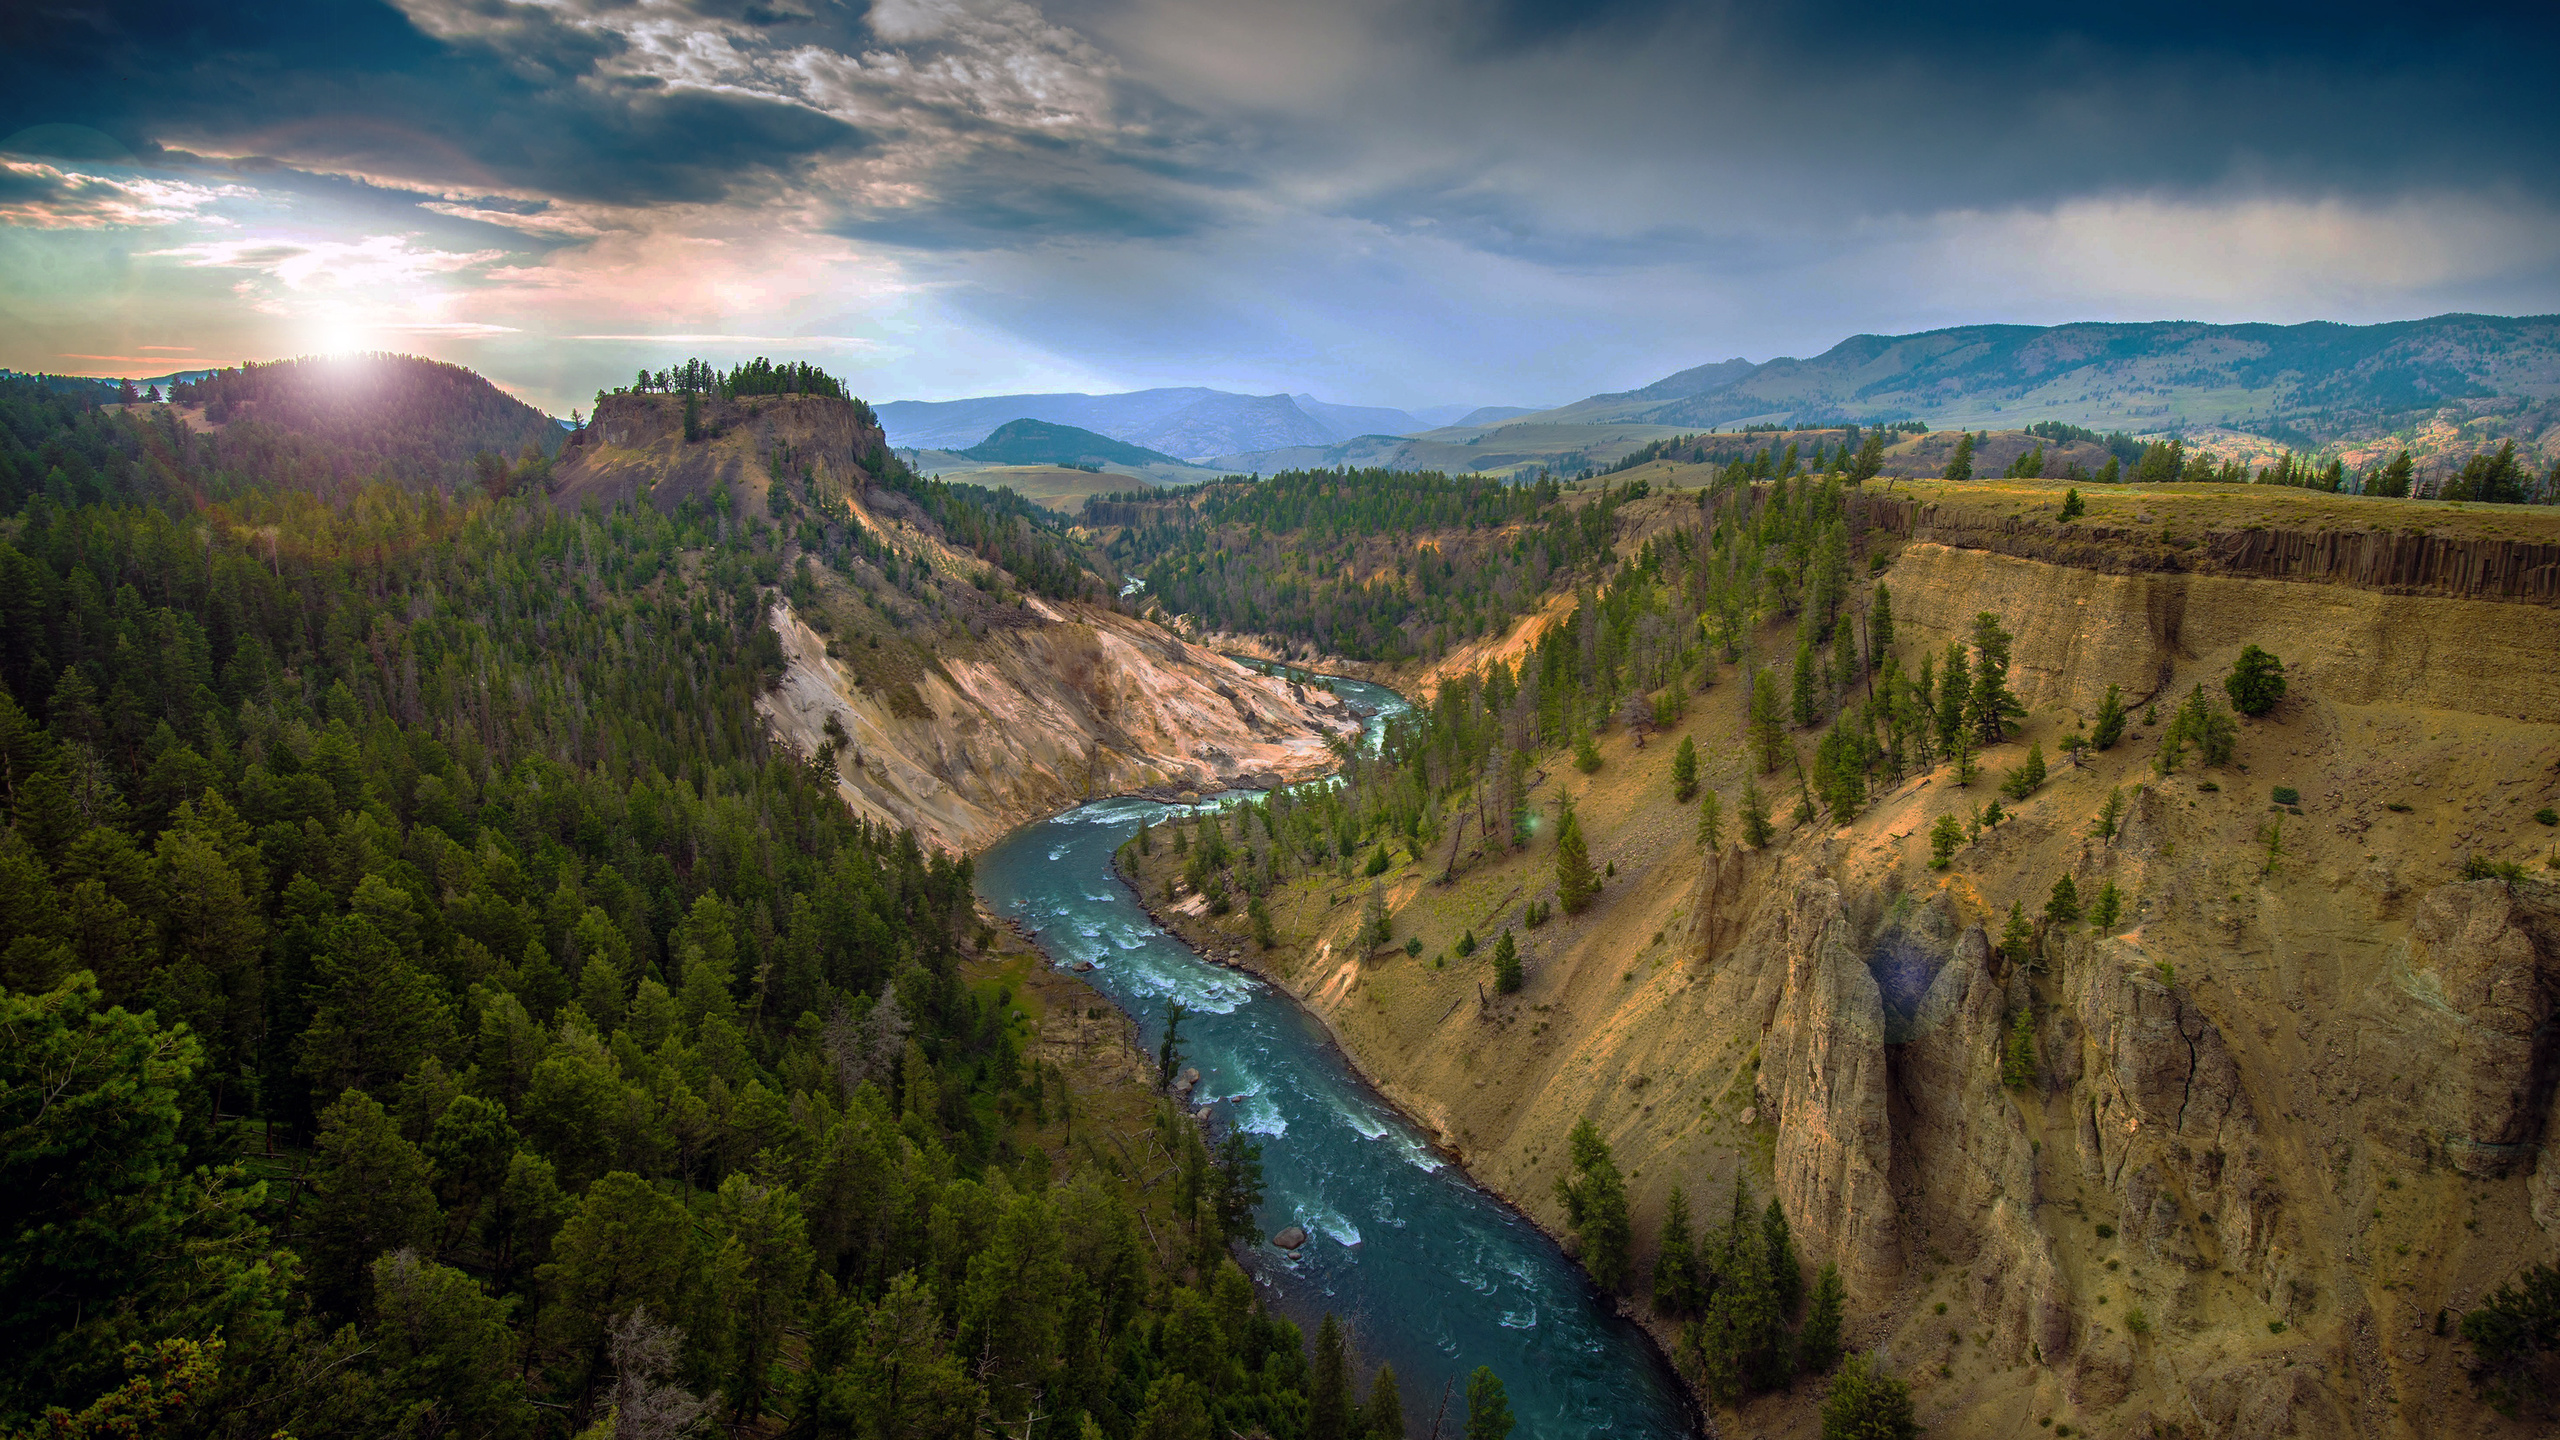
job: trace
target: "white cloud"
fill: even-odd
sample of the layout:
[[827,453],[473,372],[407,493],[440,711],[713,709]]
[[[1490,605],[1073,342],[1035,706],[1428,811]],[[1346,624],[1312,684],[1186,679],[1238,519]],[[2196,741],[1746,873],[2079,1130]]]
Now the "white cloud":
[[91,229],[115,227],[161,227],[189,220],[218,226],[231,223],[220,215],[206,212],[219,201],[249,197],[253,192],[237,185],[208,185],[144,175],[117,176],[62,169],[35,161],[0,160],[0,225],[40,229]]

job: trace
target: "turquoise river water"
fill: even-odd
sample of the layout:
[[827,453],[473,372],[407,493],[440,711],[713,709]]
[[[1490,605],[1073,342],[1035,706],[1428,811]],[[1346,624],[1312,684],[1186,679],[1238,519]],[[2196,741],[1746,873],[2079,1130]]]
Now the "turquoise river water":
[[[1413,1434],[1427,1434],[1450,1381],[1445,1437],[1463,1426],[1465,1377],[1482,1364],[1503,1376],[1522,1440],[1594,1436],[1680,1437],[1694,1432],[1675,1382],[1641,1332],[1607,1305],[1549,1238],[1469,1179],[1352,1070],[1319,1023],[1273,986],[1208,961],[1152,922],[1112,867],[1112,853],[1142,825],[1185,813],[1185,807],[1141,799],[1098,801],[1016,831],[977,860],[977,886],[993,908],[1029,929],[1053,964],[1092,963],[1087,980],[1140,1021],[1150,1051],[1158,1041],[1168,998],[1184,1004],[1183,1053],[1203,1074],[1197,1094],[1216,1100],[1218,1124],[1241,1127],[1263,1146],[1265,1237],[1295,1222],[1312,1237],[1294,1257],[1264,1242],[1248,1259],[1282,1310],[1310,1331],[1328,1309],[1343,1318],[1366,1365],[1393,1364]],[[1378,710],[1371,729],[1404,706],[1391,690],[1335,679],[1344,697]]]

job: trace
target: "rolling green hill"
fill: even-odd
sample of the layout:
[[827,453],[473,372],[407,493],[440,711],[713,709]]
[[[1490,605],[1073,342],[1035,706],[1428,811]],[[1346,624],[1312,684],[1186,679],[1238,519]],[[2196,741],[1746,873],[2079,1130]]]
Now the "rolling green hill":
[[997,428],[984,442],[954,453],[994,465],[1051,465],[1094,469],[1113,464],[1135,467],[1182,464],[1173,457],[1071,425],[1019,418]]

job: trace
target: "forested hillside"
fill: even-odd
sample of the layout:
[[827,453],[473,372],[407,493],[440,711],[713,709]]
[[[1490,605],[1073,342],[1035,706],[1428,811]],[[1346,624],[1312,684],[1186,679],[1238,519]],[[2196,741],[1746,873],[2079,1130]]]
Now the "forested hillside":
[[[1878,431],[1678,437],[1623,473],[1501,511],[1442,501],[1428,476],[1362,504],[1322,475],[1100,506],[1108,543],[1148,553],[1173,605],[1321,666],[1335,615],[1382,617],[1384,671],[1424,702],[1342,777],[1142,836],[1119,857],[1167,925],[1288,990],[1484,1180],[1575,1245],[1591,1279],[1641,1314],[1728,1434],[1811,1434],[1816,1398],[1896,1385],[1932,1430],[1971,1434],[2537,1433],[2560,1391],[2527,1319],[2550,1291],[2560,1195],[2544,1055],[2473,1041],[2558,970],[2554,908],[2553,512],[2501,503],[2552,495],[2552,477],[2493,451],[2425,499],[2339,465],[2281,461],[2256,474],[2180,447],[2042,426],[1974,479],[1884,483]],[[1440,647],[1424,577],[1444,554],[1477,597],[1503,595],[1514,550],[1588,527],[1513,620]],[[1285,605],[1232,560],[1276,534],[1314,577]],[[2036,480],[2041,446],[2118,476]],[[2358,1350],[2378,1325],[2403,1343]]]
[[172,385],[169,399],[177,406],[194,407],[205,424],[282,432],[277,447],[293,446],[312,463],[331,466],[340,480],[386,475],[412,482],[459,483],[482,451],[508,460],[557,453],[562,433],[550,418],[461,367],[407,355],[371,354],[286,360],[221,370],[196,383]]
[[[700,1422],[805,1435],[1220,1434],[1257,1428],[1287,1440],[1343,1405],[1339,1367],[1310,1373],[1295,1328],[1264,1316],[1224,1244],[1252,1216],[1252,1156],[1166,1119],[1145,1167],[1075,1130],[1066,1076],[1028,1059],[1025,1012],[987,965],[966,862],[852,818],[818,768],[767,738],[755,708],[782,663],[766,609],[785,540],[705,507],[588,507],[309,474],[156,414],[115,415],[14,382],[0,389],[10,488],[0,537],[0,1101],[2,1434],[677,1435]],[[919,486],[917,505],[964,530],[977,502]]]
[[1163,497],[1138,492],[1089,500],[1084,519],[1107,536],[1105,555],[1141,578],[1165,608],[1216,630],[1274,636],[1332,655],[1367,662],[1440,655],[1454,642],[1490,633],[1543,602],[1555,576],[1606,550],[1617,491],[1580,506],[1562,504],[1563,489],[1552,480],[1516,487],[1494,477],[1363,470],[1288,472],[1259,482],[1229,481]]

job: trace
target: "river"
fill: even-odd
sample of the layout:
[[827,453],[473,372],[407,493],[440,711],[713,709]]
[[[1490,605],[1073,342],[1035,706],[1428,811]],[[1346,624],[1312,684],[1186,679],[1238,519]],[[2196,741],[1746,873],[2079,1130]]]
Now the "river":
[[[1095,802],[1016,831],[977,859],[977,886],[996,912],[1022,922],[1054,964],[1093,963],[1085,979],[1140,1021],[1150,1052],[1159,1040],[1167,998],[1182,1001],[1185,1062],[1203,1072],[1198,1095],[1217,1098],[1223,1123],[1241,1126],[1262,1144],[1267,1194],[1259,1218],[1265,1236],[1295,1222],[1312,1237],[1294,1257],[1264,1242],[1248,1259],[1281,1308],[1311,1333],[1326,1310],[1342,1317],[1365,1366],[1394,1365],[1411,1433],[1427,1436],[1449,1381],[1446,1437],[1463,1426],[1465,1377],[1484,1364],[1503,1377],[1522,1440],[1588,1436],[1678,1437],[1694,1433],[1675,1381],[1639,1330],[1607,1306],[1553,1242],[1447,1161],[1345,1061],[1321,1025],[1273,986],[1205,960],[1150,919],[1112,867],[1113,852],[1142,825],[1185,813],[1184,807],[1136,798]],[[1337,678],[1338,692],[1379,712],[1370,731],[1405,705],[1391,690]]]

